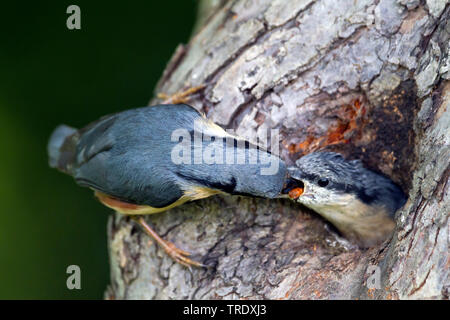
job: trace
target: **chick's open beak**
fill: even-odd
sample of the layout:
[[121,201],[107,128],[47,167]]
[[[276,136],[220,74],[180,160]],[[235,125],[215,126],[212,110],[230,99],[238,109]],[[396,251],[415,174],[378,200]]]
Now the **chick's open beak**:
[[296,200],[303,194],[305,190],[305,186],[303,182],[303,181],[300,180],[292,177],[289,177],[284,186],[282,193],[288,195],[290,199],[295,200]]
[[304,188],[300,187],[296,187],[296,188],[291,189],[288,194],[290,199],[294,200],[298,199],[303,193],[304,192]]

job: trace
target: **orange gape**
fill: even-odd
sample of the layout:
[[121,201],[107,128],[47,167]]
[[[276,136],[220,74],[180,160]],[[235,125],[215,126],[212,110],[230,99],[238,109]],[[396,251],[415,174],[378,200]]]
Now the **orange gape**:
[[289,197],[294,200],[301,196],[301,195],[304,191],[304,189],[299,187],[295,188],[289,191]]

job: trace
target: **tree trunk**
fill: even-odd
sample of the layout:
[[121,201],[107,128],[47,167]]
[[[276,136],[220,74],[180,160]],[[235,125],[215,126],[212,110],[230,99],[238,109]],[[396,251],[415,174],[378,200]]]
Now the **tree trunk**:
[[165,238],[193,254],[193,258],[215,268],[190,270],[174,262],[129,219],[118,214],[111,217],[108,225],[111,269],[111,283],[106,293],[106,298],[125,299],[382,299],[448,298],[449,229],[450,89],[450,60],[449,56],[450,8],[446,0],[296,0],[214,1],[204,0],[205,6],[195,35],[188,45],[178,47],[156,90],[171,94],[191,86],[206,84],[206,89],[193,97],[191,104],[224,128],[233,128],[237,133],[253,140],[271,128],[280,129],[281,156],[290,166],[316,142],[324,141],[323,147],[363,161],[367,167],[380,171],[401,185],[410,199],[396,215],[397,227],[392,239],[375,248],[364,250],[351,245],[341,239],[329,224],[313,212],[288,200],[270,200],[242,197],[217,196],[181,206],[165,213],[148,216],[147,221]]

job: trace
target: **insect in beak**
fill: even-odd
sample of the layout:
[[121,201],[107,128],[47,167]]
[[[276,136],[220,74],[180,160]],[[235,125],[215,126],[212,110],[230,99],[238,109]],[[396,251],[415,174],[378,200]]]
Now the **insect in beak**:
[[296,188],[291,189],[288,194],[290,199],[294,200],[298,199],[303,193],[304,192],[304,188],[300,187],[296,187]]
[[285,184],[282,193],[288,195],[290,199],[295,200],[297,200],[304,192],[305,187],[303,182],[294,178],[290,177]]

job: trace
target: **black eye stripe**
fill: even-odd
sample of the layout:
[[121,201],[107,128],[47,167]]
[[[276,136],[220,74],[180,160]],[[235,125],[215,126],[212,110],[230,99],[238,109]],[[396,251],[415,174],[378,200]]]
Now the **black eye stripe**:
[[305,180],[313,183],[322,187],[319,183],[319,180],[324,179],[328,180],[328,184],[326,185],[327,189],[345,192],[353,193],[358,194],[362,192],[364,192],[363,191],[356,187],[356,186],[332,180],[323,177],[315,174],[311,174],[302,172],[301,176],[296,179],[301,180]]

